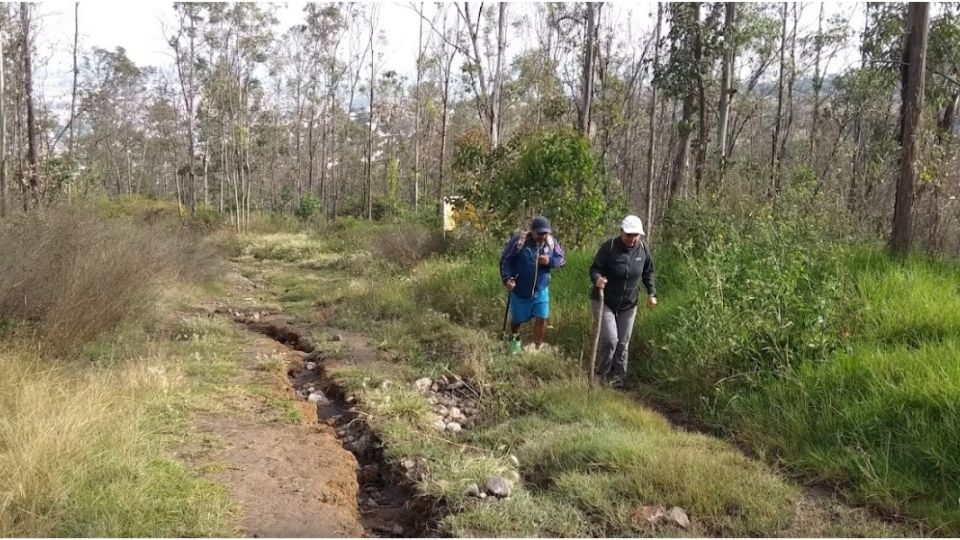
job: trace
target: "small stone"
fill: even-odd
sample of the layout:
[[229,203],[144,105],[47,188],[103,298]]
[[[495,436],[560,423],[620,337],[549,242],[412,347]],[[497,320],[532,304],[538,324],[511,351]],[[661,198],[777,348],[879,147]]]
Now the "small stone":
[[313,392],[315,391],[315,387],[314,386],[310,386],[307,388],[307,392]]
[[365,434],[348,443],[344,444],[345,448],[355,454],[360,455],[364,454],[368,451],[372,444],[369,434]]
[[352,403],[355,401],[355,397],[351,395],[352,396],[348,396],[345,400],[346,403]]
[[367,483],[371,483],[376,481],[379,475],[379,471],[376,465],[369,464],[362,467],[358,473],[358,482],[362,484]]
[[446,429],[446,423],[441,419],[437,419],[433,424],[434,428],[439,431],[445,431]]
[[412,469],[415,465],[416,463],[414,459],[408,457],[400,460],[400,464],[403,468],[408,470]]
[[380,389],[384,389],[384,390],[388,389],[393,385],[393,381],[389,380],[384,380],[380,385]]
[[449,413],[448,409],[444,406],[443,405],[439,405],[436,409],[437,414],[441,416],[447,416]]
[[463,429],[461,423],[451,421],[446,424],[446,430],[452,433],[460,433]]
[[431,388],[432,382],[430,378],[425,377],[415,381],[413,385],[414,389],[421,393],[425,393]]
[[308,401],[316,403],[329,401],[322,393],[318,392],[311,392],[308,398]]
[[690,521],[688,516],[684,509],[674,506],[666,513],[666,517],[672,522],[681,528],[685,529],[689,527]]
[[481,493],[477,496],[481,499],[485,499],[487,496],[486,492],[479,492]]
[[457,407],[451,407],[449,410],[449,414],[451,418],[456,419],[463,419],[464,417],[462,411]]
[[259,312],[254,312],[252,317],[255,322],[259,322],[261,317]]
[[511,490],[508,480],[498,475],[499,476],[494,476],[487,480],[485,487],[486,492],[493,496],[501,498],[509,497]]
[[392,534],[399,536],[403,535],[404,531],[403,527],[398,524],[393,526],[391,530]]
[[343,336],[339,333],[335,333],[331,336],[331,340],[335,342],[339,342],[343,340]]
[[644,523],[655,525],[664,519],[665,515],[663,507],[659,505],[646,505],[638,508],[633,512],[632,519],[635,524],[640,525]]
[[481,492],[478,485],[474,483],[470,483],[472,484],[467,485],[464,491],[464,497],[479,497]]
[[306,369],[312,371],[316,369],[316,363],[314,362],[307,362],[306,365]]
[[519,460],[516,456],[511,454],[509,457],[510,462],[515,466],[519,467]]

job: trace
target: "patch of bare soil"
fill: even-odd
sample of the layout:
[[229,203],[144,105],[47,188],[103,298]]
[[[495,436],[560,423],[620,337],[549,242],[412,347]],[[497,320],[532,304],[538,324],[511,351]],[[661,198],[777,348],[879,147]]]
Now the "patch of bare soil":
[[[302,354],[286,346],[282,335],[274,339],[251,331],[242,352],[242,368],[233,383],[239,386],[255,384],[267,388],[281,400],[286,399],[300,414],[301,424],[279,421],[276,408],[266,400],[239,393],[227,399],[230,413],[210,413],[194,416],[194,429],[206,439],[215,442],[213,451],[184,447],[180,454],[210,478],[223,484],[240,507],[239,534],[255,537],[358,537],[367,535],[357,504],[359,492],[357,460],[351,452],[343,448],[334,428],[318,421],[314,404],[299,398],[293,390],[288,379],[262,367],[263,358],[284,358],[292,365],[298,363]],[[235,316],[236,310],[253,309],[261,304],[259,286],[234,271],[224,276],[228,287],[223,302],[200,307],[208,316]]]
[[[356,460],[350,452],[342,448],[333,429],[316,421],[293,424],[278,422],[274,413],[258,399],[239,397],[231,399],[232,414],[205,414],[194,419],[194,429],[221,442],[222,449],[202,457],[208,463],[195,463],[214,479],[222,483],[241,507],[241,532],[254,537],[357,537],[365,534],[356,505],[358,489]],[[258,369],[258,360],[265,354],[284,354],[283,348],[265,337],[252,335],[250,345],[242,352],[245,362],[238,383],[263,382],[275,384],[268,373]],[[287,353],[292,360],[296,354]]]
[[356,409],[353,400],[335,380],[328,375],[327,369],[333,365],[357,365],[379,363],[377,352],[362,335],[326,329],[340,345],[340,352],[329,356],[319,352],[307,336],[309,328],[295,323],[283,314],[275,314],[254,320],[241,313],[238,321],[247,324],[249,329],[291,346],[305,354],[290,361],[288,365],[289,384],[296,395],[312,405],[313,411],[312,417],[321,425],[333,430],[342,448],[352,453],[357,463],[356,479],[358,488],[355,504],[359,512],[359,519],[368,535],[386,537],[422,537],[432,534],[436,511],[432,501],[418,497],[408,478],[384,459],[382,444]]

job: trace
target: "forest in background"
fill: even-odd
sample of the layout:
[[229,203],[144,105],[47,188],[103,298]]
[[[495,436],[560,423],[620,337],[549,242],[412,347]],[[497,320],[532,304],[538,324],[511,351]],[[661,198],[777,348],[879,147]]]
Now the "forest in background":
[[[461,193],[484,216],[515,224],[531,214],[595,192],[576,220],[595,230],[600,220],[599,203],[641,214],[654,231],[671,200],[779,200],[788,192],[803,193],[871,240],[892,237],[895,201],[909,217],[901,225],[905,238],[934,253],[957,253],[956,108],[960,93],[960,28],[955,4],[932,4],[912,15],[903,3],[863,3],[864,26],[856,29],[842,16],[825,17],[823,4],[692,2],[651,6],[652,32],[637,36],[603,3],[473,4],[409,5],[419,13],[418,50],[412,78],[384,68],[383,53],[389,46],[377,4],[315,3],[304,6],[303,23],[278,29],[274,4],[174,3],[174,26],[164,29],[173,65],[137,66],[122,49],[73,49],[74,71],[69,111],[54,110],[35,87],[37,25],[32,4],[7,4],[0,11],[4,80],[0,112],[0,213],[82,198],[136,194],[177,201],[185,213],[227,216],[242,231],[252,211],[284,212],[330,220],[349,215],[371,219],[404,212],[436,216],[441,198]],[[581,142],[562,133],[577,134],[586,140],[589,163],[556,164],[561,174],[531,178],[516,173],[523,150],[552,141],[559,153]],[[908,187],[900,188],[904,110],[915,120]],[[912,51],[924,60],[922,91],[912,100],[905,100]],[[506,62],[507,29],[520,28],[533,37]],[[838,66],[841,50],[858,49],[859,64]],[[522,184],[543,186],[536,201],[516,195]]]

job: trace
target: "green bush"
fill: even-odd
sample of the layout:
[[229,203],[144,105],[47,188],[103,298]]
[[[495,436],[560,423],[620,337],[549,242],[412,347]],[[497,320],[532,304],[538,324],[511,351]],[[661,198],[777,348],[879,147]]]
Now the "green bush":
[[473,204],[492,234],[499,237],[526,225],[525,221],[535,214],[543,214],[550,218],[555,229],[571,245],[580,245],[600,233],[623,212],[623,208],[608,202],[619,200],[616,183],[604,174],[588,140],[570,129],[560,129],[519,136],[493,151],[485,151],[482,145],[470,138],[460,141],[456,151],[455,168],[462,182],[470,185],[465,194],[465,200]]
[[311,194],[307,194],[301,198],[298,206],[294,214],[302,221],[307,221],[315,216],[319,215],[322,210],[322,204],[318,197]]
[[683,309],[664,313],[651,346],[654,356],[646,375],[671,389],[671,393],[690,406],[705,398],[710,404],[728,402],[741,390],[761,384],[770,377],[780,377],[805,361],[821,361],[841,347],[849,310],[850,279],[845,266],[844,247],[830,242],[814,218],[775,219],[772,213],[760,207],[747,219],[734,219],[707,205],[676,205],[671,209],[665,236],[671,239],[667,257],[676,265],[667,271],[679,274],[684,297]]

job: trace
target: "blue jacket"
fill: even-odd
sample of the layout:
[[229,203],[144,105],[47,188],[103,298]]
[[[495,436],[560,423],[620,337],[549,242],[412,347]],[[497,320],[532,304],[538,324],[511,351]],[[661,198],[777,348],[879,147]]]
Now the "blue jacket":
[[[549,235],[546,242],[539,246],[536,241],[529,232],[525,236],[517,235],[513,236],[503,249],[500,259],[500,270],[501,280],[505,282],[511,278],[516,278],[516,286],[512,292],[521,298],[531,298],[545,289],[549,286],[551,269],[564,266],[566,261],[563,249],[553,236]],[[536,262],[539,254],[550,255],[550,262],[546,265],[541,265]]]

